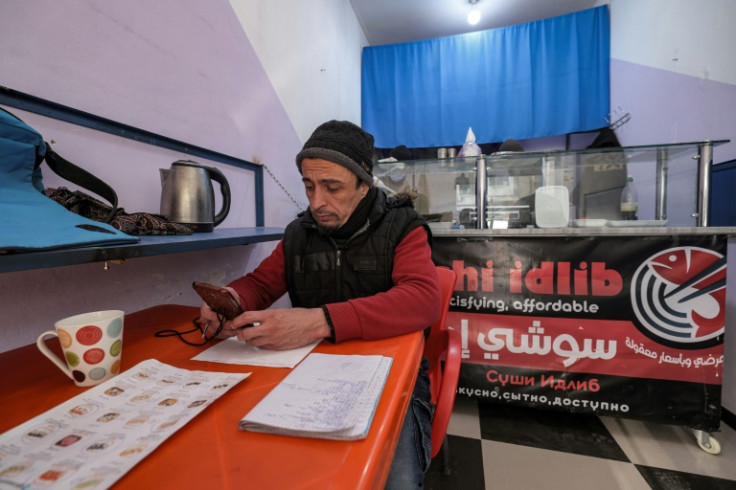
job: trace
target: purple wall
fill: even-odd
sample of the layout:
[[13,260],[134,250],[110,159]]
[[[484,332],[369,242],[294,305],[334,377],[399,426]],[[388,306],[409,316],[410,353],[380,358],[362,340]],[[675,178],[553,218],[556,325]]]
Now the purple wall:
[[[259,157],[290,188],[302,188],[293,158],[302,144],[228,1],[206,2],[179,0],[108,2],[30,2],[14,0],[4,3],[0,21],[0,84],[5,86],[187,142],[249,160]],[[100,263],[0,274],[0,306],[6,327],[0,327],[0,351],[34,342],[39,333],[48,329],[55,320],[75,313],[115,307],[129,313],[162,303],[202,304],[190,286],[193,279],[223,284],[254,268],[276,243],[263,244],[132,260],[105,271]],[[52,141],[60,154],[102,178],[117,190],[120,205],[128,211],[158,212],[161,188],[158,168],[168,168],[173,160],[191,157],[21,111],[12,110]],[[254,226],[252,176],[238,168],[203,161],[218,167],[226,174],[233,190],[233,207],[222,227]],[[267,226],[285,226],[298,211],[268,175],[264,176]],[[47,186],[69,185],[46,170],[43,180]],[[30,299],[42,292],[44,308],[32,308]]]
[[613,59],[611,63],[611,109],[621,107],[631,113],[631,121],[616,131],[620,141],[625,146],[727,139],[732,142],[716,147],[714,154],[714,164],[736,158],[736,85],[727,84]]
[[0,24],[1,81],[2,85],[174,138],[227,153],[250,157],[250,153],[262,148],[291,150],[289,146],[299,144],[277,96],[229,3],[222,1],[204,3],[192,0],[132,0],[97,6],[89,2],[14,2],[4,7]]

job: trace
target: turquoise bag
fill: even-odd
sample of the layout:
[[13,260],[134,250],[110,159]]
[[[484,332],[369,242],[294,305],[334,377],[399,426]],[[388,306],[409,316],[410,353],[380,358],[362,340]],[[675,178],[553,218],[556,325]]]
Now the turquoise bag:
[[41,165],[45,161],[52,170],[60,176],[108,200],[112,205],[112,210],[106,219],[107,223],[114,217],[117,206],[117,195],[111,187],[93,175],[59,156],[44,141],[40,134],[10,112],[0,108],[0,253],[23,252],[85,246],[135,243],[140,239],[124,233],[105,223],[94,221],[71,212],[44,194]]

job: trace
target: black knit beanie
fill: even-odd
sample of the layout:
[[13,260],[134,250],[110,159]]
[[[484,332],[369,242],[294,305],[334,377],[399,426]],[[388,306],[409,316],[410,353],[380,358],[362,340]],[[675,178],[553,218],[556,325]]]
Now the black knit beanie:
[[321,125],[315,130],[296,157],[296,162],[300,173],[302,173],[301,165],[304,158],[320,158],[341,165],[356,174],[360,180],[372,185],[373,154],[374,140],[373,136],[351,122],[332,120]]

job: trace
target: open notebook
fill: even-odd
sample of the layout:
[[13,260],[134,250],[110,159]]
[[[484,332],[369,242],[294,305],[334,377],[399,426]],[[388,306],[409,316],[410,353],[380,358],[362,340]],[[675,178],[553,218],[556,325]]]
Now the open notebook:
[[392,362],[391,358],[375,355],[336,355],[312,353],[239,422],[239,429],[307,437],[346,440],[356,440],[366,438]]

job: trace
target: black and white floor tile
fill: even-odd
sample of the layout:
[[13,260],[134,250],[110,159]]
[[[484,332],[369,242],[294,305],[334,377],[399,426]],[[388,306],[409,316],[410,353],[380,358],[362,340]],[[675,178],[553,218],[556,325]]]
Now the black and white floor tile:
[[444,467],[442,451],[433,462],[425,479],[425,488],[433,490],[455,489],[522,490],[566,489],[571,490],[736,490],[736,429],[722,421],[720,431],[712,434],[721,447],[720,455],[709,454],[699,447],[694,433],[686,428],[624,419],[541,410],[484,402],[458,397],[448,429],[448,466]]

